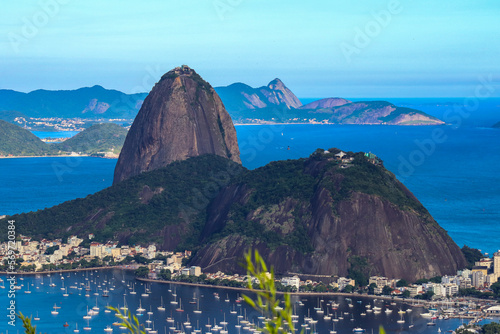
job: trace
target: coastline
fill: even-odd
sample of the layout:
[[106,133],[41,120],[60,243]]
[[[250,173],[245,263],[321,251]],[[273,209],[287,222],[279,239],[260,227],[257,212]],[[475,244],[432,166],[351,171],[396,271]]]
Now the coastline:
[[74,272],[89,271],[96,270],[113,269],[130,270],[134,270],[138,268],[132,267],[128,268],[124,266],[104,266],[100,267],[86,268],[66,269],[47,271],[25,272],[8,272],[0,271],[0,275],[14,275],[18,276],[25,275],[37,275],[50,274],[65,273]]
[[0,156],[0,159],[4,159],[21,158],[46,158],[51,157],[49,158],[58,157],[88,157],[91,155],[77,154],[68,154],[64,155],[53,155],[39,156],[33,155],[35,156]]
[[[360,297],[360,298],[364,297],[372,299],[395,300],[402,302],[406,302],[401,299],[386,296],[382,296],[363,294],[354,293],[332,292],[285,292],[277,291],[276,293],[280,295],[288,294],[292,296],[311,296],[315,297],[322,296],[327,296]],[[253,292],[251,289],[247,288],[234,287],[214,285],[195,283],[172,281],[160,280],[141,278],[136,277],[136,281],[137,280],[150,283],[173,284],[201,287],[211,288],[218,289],[226,289],[236,291],[242,291]]]

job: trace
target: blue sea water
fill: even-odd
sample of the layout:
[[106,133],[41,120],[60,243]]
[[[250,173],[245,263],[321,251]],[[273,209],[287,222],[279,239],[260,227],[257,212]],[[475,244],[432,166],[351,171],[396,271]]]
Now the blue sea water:
[[[391,171],[415,194],[441,226],[445,228],[459,246],[466,244],[490,253],[500,248],[500,172],[500,130],[488,128],[441,126],[419,127],[340,125],[260,125],[236,126],[243,165],[252,169],[262,166],[273,160],[293,159],[309,156],[315,149],[337,147],[343,150],[373,152],[384,160],[385,166]],[[64,201],[86,196],[111,185],[116,160],[86,157],[31,158],[0,159],[0,215],[38,210],[58,204]]]
[[[242,328],[237,329],[238,317],[261,326],[260,314],[244,302],[237,303],[236,299],[242,295],[239,291],[217,288],[197,287],[156,283],[148,284],[134,280],[133,272],[111,269],[97,271],[44,275],[18,277],[17,284],[21,289],[14,292],[15,298],[9,298],[7,293],[0,293],[1,316],[0,333],[14,333],[22,327],[18,318],[15,328],[7,325],[8,306],[11,300],[15,301],[15,311],[40,319],[33,322],[37,327],[37,332],[56,334],[63,333],[72,333],[77,326],[81,333],[104,333],[104,329],[108,326],[112,327],[114,333],[126,333],[112,324],[116,319],[113,312],[108,313],[104,311],[108,305],[118,308],[126,304],[133,314],[137,314],[136,309],[140,306],[146,310],[137,316],[141,324],[147,324],[145,320],[151,320],[159,333],[174,333],[170,326],[179,328],[189,319],[192,329],[186,328],[186,333],[192,333],[194,329],[201,328],[203,333],[208,332],[207,324],[227,322],[227,329],[230,334],[245,334],[251,332]],[[435,320],[436,325],[431,327],[427,326],[427,320],[419,315],[427,311],[423,308],[401,303],[390,305],[389,301],[358,297],[352,297],[352,308],[343,296],[291,296],[298,322],[294,325],[300,330],[307,315],[318,322],[305,332],[327,333],[335,327],[338,333],[352,333],[353,328],[358,327],[365,329],[366,333],[377,332],[381,324],[388,333],[437,333],[439,328],[443,332],[457,328],[461,324],[461,319]],[[313,309],[319,306],[331,316],[332,320],[326,320]],[[93,315],[88,321],[82,317],[96,305],[99,309],[97,315]],[[380,307],[382,312],[378,314],[365,312],[367,305]],[[340,304],[336,310],[328,305],[330,301]],[[10,288],[5,276],[0,276],[4,281],[6,291]],[[398,313],[399,309],[406,311],[412,308],[401,317]],[[102,296],[104,289],[109,290],[109,297]],[[158,306],[162,305],[162,297],[165,311],[157,310]],[[168,316],[174,319],[173,323],[166,322]],[[147,287],[152,292],[143,297]],[[404,325],[396,322],[401,318],[405,320]],[[58,315],[51,314],[55,305]],[[83,326],[89,326],[91,330],[83,330]],[[199,307],[201,314],[193,313]],[[182,312],[175,310],[182,307]],[[56,286],[48,286],[51,282]],[[67,322],[68,327],[62,327]],[[86,287],[91,288],[87,293]],[[179,304],[172,304],[173,300]]]
[[69,138],[79,133],[79,131],[31,131],[32,133],[41,139],[50,138]]

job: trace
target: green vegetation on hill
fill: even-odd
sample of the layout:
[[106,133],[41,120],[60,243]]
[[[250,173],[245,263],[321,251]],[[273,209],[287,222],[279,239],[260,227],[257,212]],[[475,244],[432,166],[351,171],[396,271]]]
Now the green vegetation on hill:
[[464,255],[466,260],[468,264],[467,268],[471,270],[474,265],[476,264],[474,263],[479,261],[484,257],[480,250],[468,247],[469,246],[464,245],[461,250]]
[[[234,179],[233,184],[242,184],[251,189],[251,193],[246,204],[232,203],[228,221],[223,229],[212,238],[218,239],[234,233],[252,239],[256,239],[266,243],[269,247],[274,248],[283,245],[287,245],[303,253],[312,251],[312,246],[305,229],[305,223],[302,216],[302,204],[310,201],[314,192],[316,181],[314,177],[304,172],[306,158],[296,160],[276,161],[258,169],[244,172]],[[290,212],[292,221],[290,231],[284,232],[279,228],[262,225],[254,214],[259,211],[267,211],[264,215],[271,214],[288,199],[292,201],[293,207]]]
[[[314,251],[308,230],[311,219],[311,210],[320,187],[327,189],[336,203],[350,198],[353,191],[379,196],[403,209],[417,212],[424,220],[433,221],[427,211],[382,165],[380,160],[376,166],[362,153],[346,152],[354,159],[349,163],[349,168],[344,168],[334,155],[339,149],[330,149],[326,155],[323,149],[319,149],[308,158],[274,162],[254,170],[248,170],[230,160],[214,155],[205,155],[173,163],[164,168],[138,175],[83,199],[76,199],[45,210],[10,217],[16,220],[18,233],[41,238],[59,238],[75,234],[83,236],[94,232],[97,241],[116,240],[129,244],[154,242],[164,246],[168,238],[176,238],[173,242],[178,250],[190,249],[197,250],[205,244],[216,242],[230,235],[238,235],[250,241],[257,241],[272,249],[281,246],[287,246],[303,254]],[[227,186],[236,187],[243,200],[231,200],[228,205],[227,218],[213,229],[210,235],[202,235],[209,215],[223,215],[213,201]],[[353,258],[351,274],[361,281],[367,273],[362,262]]]
[[11,111],[4,110],[0,110],[0,120],[3,120],[12,123],[16,117],[22,117],[26,118],[26,116],[20,112],[11,110]]
[[227,172],[238,173],[244,168],[240,165],[226,159],[213,155],[206,155],[179,162],[175,162],[164,168],[136,176],[87,197],[73,200],[45,210],[12,216],[16,221],[16,231],[21,234],[33,236],[37,238],[60,238],[75,234],[85,236],[90,233],[94,233],[98,242],[115,239],[126,240],[131,244],[156,242],[162,244],[163,235],[159,232],[167,225],[181,225],[191,232],[185,241],[183,247],[195,247],[203,227],[208,201],[213,198],[204,196],[204,190],[219,191],[211,188],[215,184],[213,180],[214,175]]
[[110,151],[116,154],[119,154],[125,140],[127,133],[126,129],[114,123],[103,123],[99,124],[96,124],[61,143],[57,144],[54,144],[54,147],[61,151],[70,152],[79,152],[83,154],[94,155]]
[[16,125],[0,120],[0,156],[40,156],[53,154],[54,152],[53,148],[43,142],[36,136],[29,131],[22,128]]
[[94,125],[71,138],[61,143],[55,144],[48,144],[42,141],[36,136],[29,131],[13,124],[0,120],[0,151],[0,156],[35,156],[58,155],[68,154],[72,152],[96,156],[102,156],[106,152],[112,152],[115,154],[119,154],[127,134],[127,130],[118,125],[110,123],[98,124]]

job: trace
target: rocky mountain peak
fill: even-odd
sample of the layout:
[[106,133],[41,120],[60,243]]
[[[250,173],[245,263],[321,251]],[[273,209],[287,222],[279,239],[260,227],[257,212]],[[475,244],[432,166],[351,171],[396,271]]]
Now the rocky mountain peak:
[[114,184],[135,175],[163,167],[174,161],[184,160],[190,157],[206,154],[214,154],[231,159],[236,162],[241,163],[235,129],[231,119],[218,95],[209,83],[205,81],[189,66],[184,65],[167,72],[153,88],[145,100],[129,131],[115,169]]

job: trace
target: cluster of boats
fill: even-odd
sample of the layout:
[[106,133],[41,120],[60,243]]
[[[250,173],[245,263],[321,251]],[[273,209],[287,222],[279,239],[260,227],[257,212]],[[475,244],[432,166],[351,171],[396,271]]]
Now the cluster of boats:
[[[243,302],[243,298],[239,294],[235,297],[236,293],[219,295],[221,290],[214,292],[207,289],[193,289],[192,297],[182,290],[178,296],[177,285],[165,286],[154,286],[154,293],[151,284],[138,281],[132,278],[125,280],[124,274],[120,277],[115,274],[109,279],[99,272],[88,272],[53,276],[37,276],[37,280],[30,280],[28,284],[22,284],[23,278],[20,278],[19,290],[24,287],[24,293],[36,292],[45,285],[44,291],[53,294],[61,293],[62,299],[55,303],[50,313],[55,321],[62,316],[67,316],[70,312],[60,313],[70,305],[71,296],[79,296],[79,301],[84,300],[86,310],[81,311],[82,320],[65,322],[61,325],[76,333],[80,332],[79,324],[83,332],[116,332],[125,333],[127,329],[118,318],[111,317],[116,312],[109,308],[109,301],[113,301],[113,306],[122,314],[129,313],[137,317],[148,334],[155,334],[159,332],[180,334],[201,333],[207,334],[250,333],[258,334],[271,319],[269,314],[257,314]],[[412,306],[383,299],[359,299],[354,301],[350,298],[337,297],[327,300],[317,297],[302,299],[298,296],[292,296],[293,312],[291,323],[283,322],[282,327],[285,332],[291,333],[301,331],[313,334],[327,330],[331,334],[337,334],[337,328],[343,332],[347,329],[355,333],[366,332],[362,325],[368,323],[362,319],[381,320],[376,314],[385,314],[385,321],[391,320],[407,329],[413,328]],[[448,319],[448,314],[430,308],[429,312],[413,314],[429,319],[428,326],[434,326],[437,319]],[[38,311],[32,321],[40,321]],[[279,311],[285,306],[281,304],[274,309]],[[247,316],[247,310],[253,313]],[[107,318],[102,314],[111,314]]]

